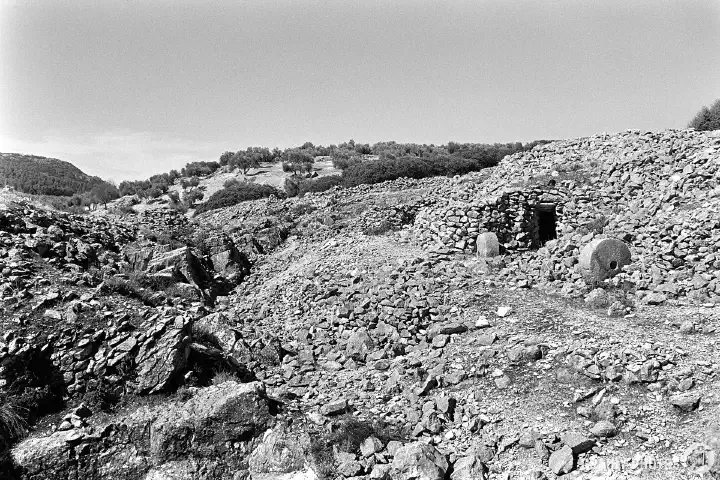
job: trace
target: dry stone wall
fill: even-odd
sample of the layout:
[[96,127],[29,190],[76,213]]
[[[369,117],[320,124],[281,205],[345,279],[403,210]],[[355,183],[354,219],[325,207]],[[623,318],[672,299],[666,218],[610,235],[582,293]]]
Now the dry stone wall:
[[[509,157],[483,176],[469,175],[458,180],[440,182],[435,190],[436,205],[425,208],[417,216],[413,232],[421,244],[441,255],[475,252],[474,239],[485,230],[494,232],[510,255],[503,256],[503,267],[496,275],[505,285],[516,286],[544,285],[567,294],[581,294],[587,290],[578,261],[582,247],[598,238],[614,237],[627,243],[634,261],[613,282],[636,291],[638,299],[650,303],[662,303],[667,300],[683,298],[695,301],[720,303],[720,132],[698,132],[691,130],[668,130],[660,132],[630,131],[599,135],[550,143]],[[552,191],[545,187],[552,178],[557,184],[557,240],[550,241],[540,248],[532,244],[534,226],[529,215],[537,204],[546,201],[537,197],[537,190]]]
[[498,195],[478,198],[477,200],[462,202],[458,201],[436,205],[423,209],[418,215],[415,222],[415,233],[422,244],[429,247],[442,248],[446,251],[461,253],[476,253],[476,243],[478,235],[487,232],[494,232],[506,250],[525,250],[540,246],[540,228],[537,207],[541,204],[550,204],[554,206],[555,212],[556,230],[562,230],[568,221],[564,213],[564,205],[569,194],[561,189],[536,187],[531,189],[511,189]]

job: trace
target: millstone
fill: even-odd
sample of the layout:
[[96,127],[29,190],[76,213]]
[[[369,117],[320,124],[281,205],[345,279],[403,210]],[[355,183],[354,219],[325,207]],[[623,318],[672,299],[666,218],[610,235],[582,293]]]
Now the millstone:
[[497,237],[495,233],[489,232],[480,234],[477,238],[476,242],[477,248],[477,255],[481,257],[493,257],[499,255],[499,242]]
[[611,238],[595,239],[585,246],[581,251],[579,259],[579,264],[584,279],[589,283],[599,282],[612,277],[619,273],[624,266],[631,263],[631,254],[627,245],[620,240]]

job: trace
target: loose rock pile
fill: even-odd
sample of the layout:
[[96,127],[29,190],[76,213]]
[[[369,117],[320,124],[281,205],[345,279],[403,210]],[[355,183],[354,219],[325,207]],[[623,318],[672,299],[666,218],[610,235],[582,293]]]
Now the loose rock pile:
[[28,273],[29,261],[38,257],[45,259],[52,266],[71,273],[78,273],[94,265],[112,267],[117,260],[118,247],[134,238],[135,230],[131,227],[102,218],[72,215],[61,212],[45,211],[23,203],[6,205],[0,212],[0,293],[19,288]]
[[[22,478],[250,478],[427,479],[592,478],[633,478],[608,466],[606,459],[638,464],[665,454],[664,472],[684,476],[691,455],[720,453],[720,443],[712,435],[692,444],[719,415],[715,390],[720,364],[712,343],[720,321],[710,306],[647,308],[674,298],[711,302],[718,298],[719,141],[708,133],[674,131],[651,134],[633,132],[553,143],[507,160],[493,170],[458,178],[408,179],[284,200],[270,198],[205,213],[194,222],[159,209],[143,215],[142,239],[123,223],[58,216],[66,229],[83,233],[95,256],[62,238],[70,255],[43,254],[39,243],[53,226],[27,230],[27,219],[51,215],[26,207],[4,215],[0,250],[8,314],[0,341],[0,397],[44,390],[69,409],[16,446],[12,454]],[[206,305],[172,290],[152,302],[117,291],[114,280],[134,281],[136,275],[200,290],[230,280]],[[125,409],[100,416],[93,400],[109,393],[134,401]],[[557,239],[544,239],[536,206],[550,213],[554,207]],[[585,305],[546,294],[587,295]],[[607,242],[619,247],[607,258],[596,250]],[[95,228],[117,231],[103,242]],[[595,310],[601,307],[626,318],[610,317]],[[192,236],[192,247],[175,243]]]

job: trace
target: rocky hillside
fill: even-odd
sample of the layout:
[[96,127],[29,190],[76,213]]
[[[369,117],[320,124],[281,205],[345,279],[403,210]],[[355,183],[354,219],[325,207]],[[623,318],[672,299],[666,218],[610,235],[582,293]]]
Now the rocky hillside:
[[[720,138],[708,132],[670,131],[657,133],[629,132],[552,143],[509,158],[493,169],[461,177],[395,181],[284,200],[264,199],[210,212],[190,220],[167,208],[122,216],[83,217],[40,211],[28,205],[10,205],[0,213],[0,292],[3,302],[0,345],[0,413],[14,411],[20,418],[13,430],[0,420],[0,449],[8,454],[1,468],[8,478],[231,479],[349,478],[398,479],[686,478],[720,473],[717,330],[720,325],[718,259]],[[585,251],[602,260],[602,244],[617,241],[628,253],[620,265],[588,264]]]
[[104,182],[98,177],[89,176],[70,163],[58,159],[12,153],[0,153],[0,187],[7,185],[19,191],[30,194],[61,196],[68,196],[88,192]]
[[[636,259],[615,281],[631,281],[637,295],[652,303],[688,296],[701,301],[720,301],[719,256],[715,253],[720,245],[720,138],[716,133],[685,131],[647,132],[629,131],[619,135],[603,135],[548,144],[525,154],[512,156],[495,169],[488,181],[459,189],[447,188],[444,194],[452,200],[425,211],[414,227],[427,245],[440,245],[440,253],[472,252],[479,232],[488,229],[497,233],[507,248],[519,252],[499,275],[521,285],[545,284],[570,292],[585,285],[575,267],[580,248],[599,233],[626,240]],[[558,239],[547,243],[540,249],[531,245],[532,212],[526,207],[534,202],[552,201],[558,205]]]

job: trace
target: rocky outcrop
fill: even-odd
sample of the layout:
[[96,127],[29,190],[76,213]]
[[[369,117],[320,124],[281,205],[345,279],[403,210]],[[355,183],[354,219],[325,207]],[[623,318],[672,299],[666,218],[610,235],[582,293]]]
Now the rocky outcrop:
[[200,236],[202,238],[200,247],[205,257],[216,274],[227,278],[233,282],[238,283],[250,272],[251,264],[247,255],[239,250],[235,243],[230,236],[219,231],[211,230],[202,230]]
[[141,272],[168,283],[176,282],[193,286],[211,301],[219,294],[223,294],[243,280],[250,270],[251,264],[245,255],[240,252],[229,237],[221,233],[199,235],[197,247],[185,246],[174,248],[166,244],[158,244],[147,239],[138,241],[128,245],[122,250],[129,271]]
[[238,330],[230,326],[230,320],[223,314],[218,312],[206,316],[200,319],[193,324],[193,333],[196,337],[207,338],[213,344],[219,347],[224,355],[233,363],[237,365],[248,365],[254,360],[251,349],[243,339],[242,333]]
[[138,393],[154,393],[168,389],[184,370],[188,361],[190,342],[190,322],[185,318],[179,316],[174,319],[169,319],[164,322],[153,327],[146,332],[144,342],[140,344],[135,359],[135,365],[137,365],[137,377],[135,389]]
[[[74,399],[94,391],[150,393],[172,390],[181,382],[183,374],[187,372],[192,323],[190,317],[179,315],[165,316],[157,313],[138,326],[121,317],[115,324],[104,329],[82,328],[67,328],[58,333],[52,333],[45,337],[20,337],[8,332],[6,338],[10,340],[7,345],[0,341],[0,393],[16,397],[26,387],[44,389],[50,387]],[[56,401],[56,407],[61,407],[61,402]]]
[[190,247],[185,246],[159,254],[153,257],[148,264],[146,271],[151,274],[157,274],[165,272],[172,273],[175,277],[180,279],[185,283],[189,283],[194,285],[201,290],[205,290],[211,285],[213,278],[211,271],[202,264],[200,259]]
[[187,246],[171,249],[170,245],[160,245],[144,240],[129,245],[124,248],[123,253],[128,266],[131,271],[143,272],[151,276],[162,277],[169,281],[176,281],[191,284],[201,291],[208,291],[214,284],[214,273],[210,267],[202,262],[197,253]]
[[46,436],[34,436],[23,441],[13,449],[12,456],[23,477],[37,480],[66,478],[135,480],[146,474],[153,478],[232,479],[236,472],[246,470],[246,459],[272,421],[268,399],[261,383],[247,383],[226,382],[219,385],[196,390],[191,398],[185,401],[174,401],[155,407],[142,407],[124,417],[112,419],[109,423],[92,424],[88,427],[56,432]]
[[143,240],[127,245],[123,250],[124,257],[128,264],[129,269],[133,271],[143,271],[147,270],[152,260],[172,250],[171,245],[163,245],[152,242],[148,240]]

